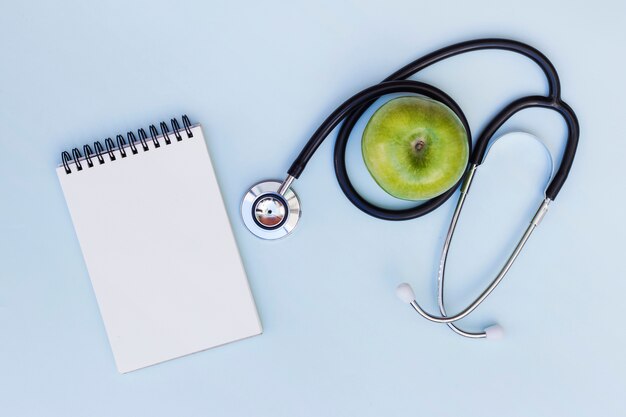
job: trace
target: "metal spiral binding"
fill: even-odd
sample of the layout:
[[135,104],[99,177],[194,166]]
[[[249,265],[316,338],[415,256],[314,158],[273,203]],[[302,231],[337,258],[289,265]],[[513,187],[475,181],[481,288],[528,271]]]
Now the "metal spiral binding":
[[116,138],[121,157],[124,158],[127,156],[125,148],[126,143],[123,136],[118,134]]
[[139,128],[141,129],[138,129],[138,135],[144,151],[149,151],[149,148],[147,142],[147,135],[144,129],[143,128]]
[[[76,171],[81,171],[85,168],[90,168],[94,167],[93,155],[97,158],[99,164],[103,164],[107,162],[104,157],[108,154],[108,158],[110,162],[117,160],[114,151],[118,151],[121,158],[138,154],[137,141],[137,136],[144,152],[150,150],[147,142],[148,136],[143,128],[139,128],[136,135],[131,131],[127,132],[126,141],[123,135],[117,135],[115,143],[110,137],[104,140],[104,147],[100,141],[93,142],[93,148],[88,144],[83,146],[83,156],[78,148],[73,148],[71,152],[63,151],[61,155],[62,164],[67,175],[73,172],[69,164],[73,163]],[[155,124],[149,126],[150,138],[152,141],[155,149],[160,148],[159,135],[164,141],[165,145],[169,145],[173,142],[170,137],[170,131],[167,123],[163,121],[160,124],[160,134]],[[188,138],[192,138],[191,123],[187,116],[183,114],[182,119],[183,128],[175,117],[171,119],[170,124],[176,141],[182,141],[184,137],[180,134],[184,132]],[[81,163],[86,161],[86,167]],[[126,152],[129,147],[130,153]]]
[[85,156],[86,162],[87,160],[88,167],[93,167],[93,162],[91,158],[91,156],[93,153],[93,152],[91,148],[87,143],[86,145],[84,145],[83,149]]
[[100,141],[95,141],[94,144],[94,146],[99,163],[100,164],[104,164],[104,159],[103,155],[104,149]]

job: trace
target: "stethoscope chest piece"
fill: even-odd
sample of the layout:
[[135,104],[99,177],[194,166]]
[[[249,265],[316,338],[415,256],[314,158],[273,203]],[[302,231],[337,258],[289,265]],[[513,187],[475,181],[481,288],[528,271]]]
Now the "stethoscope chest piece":
[[258,183],[252,186],[242,199],[241,212],[244,223],[249,230],[255,235],[263,239],[272,240],[281,238],[292,232],[298,223],[301,213],[300,202],[297,196],[291,189],[287,189],[282,196],[279,192],[282,182],[269,180]]

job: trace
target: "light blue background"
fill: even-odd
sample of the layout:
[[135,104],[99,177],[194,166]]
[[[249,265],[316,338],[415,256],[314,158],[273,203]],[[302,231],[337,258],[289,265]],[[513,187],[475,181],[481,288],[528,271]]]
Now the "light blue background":
[[[626,8],[621,1],[475,1],[451,3],[414,1],[284,2],[83,2],[4,1],[0,6],[0,414],[4,416],[386,416],[409,415],[468,416],[617,416],[625,413],[624,260],[624,92],[624,49]],[[452,208],[451,202],[426,218],[400,223],[381,222],[360,213],[343,196],[332,173],[332,136],[320,149],[295,187],[302,199],[304,214],[295,234],[278,242],[259,241],[246,231],[237,212],[244,189],[259,179],[283,177],[289,164],[313,130],[342,100],[423,54],[453,42],[485,36],[512,37],[543,49],[561,73],[564,98],[577,112],[581,123],[580,147],[570,178],[517,264],[497,292],[463,324],[475,330],[498,320],[507,330],[507,338],[497,343],[462,339],[443,326],[425,322],[394,298],[393,289],[398,282],[411,281],[423,305],[435,310],[435,275],[440,247]],[[83,260],[54,170],[62,150],[184,113],[203,125],[265,330],[264,335],[124,375],[117,374]],[[498,165],[489,163],[479,173],[452,250],[449,272],[449,309],[456,312],[489,281],[538,204],[543,160],[505,151]],[[523,94],[546,93],[546,83],[533,64],[506,53],[481,52],[436,66],[418,77],[447,90],[464,109],[475,134],[502,105]],[[529,110],[510,122],[506,130],[523,129],[542,136],[554,152],[560,153],[565,128],[557,116]],[[388,204],[361,166],[357,131],[349,147],[350,170],[359,188],[373,199]]]

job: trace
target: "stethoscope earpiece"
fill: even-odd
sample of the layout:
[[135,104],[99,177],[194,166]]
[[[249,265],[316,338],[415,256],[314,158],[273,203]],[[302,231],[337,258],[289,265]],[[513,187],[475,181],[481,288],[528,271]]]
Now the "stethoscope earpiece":
[[484,329],[485,335],[485,337],[489,340],[501,340],[505,335],[504,328],[502,327],[498,324],[494,324],[494,325],[488,327]]
[[402,301],[407,304],[411,304],[415,299],[415,295],[413,290],[409,283],[402,283],[397,286],[396,291],[396,296]]

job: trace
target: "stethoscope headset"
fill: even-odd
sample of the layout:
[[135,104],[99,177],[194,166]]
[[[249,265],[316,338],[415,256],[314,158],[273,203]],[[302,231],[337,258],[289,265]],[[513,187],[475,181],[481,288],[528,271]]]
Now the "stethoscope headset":
[[[343,121],[335,142],[334,155],[334,166],[337,179],[344,194],[358,209],[371,216],[385,220],[397,221],[414,219],[426,215],[440,206],[450,198],[460,185],[460,194],[443,247],[438,274],[438,303],[441,316],[427,313],[418,303],[408,283],[399,284],[396,291],[399,298],[412,306],[415,311],[428,320],[439,323],[445,323],[457,334],[471,338],[500,338],[504,332],[499,325],[489,326],[481,332],[471,332],[463,330],[453,323],[469,315],[487,298],[506,275],[532,233],[547,212],[549,205],[557,196],[567,178],[575,156],[579,135],[579,125],[575,113],[561,98],[561,86],[555,67],[540,51],[528,45],[515,41],[503,39],[478,39],[451,45],[419,58],[392,74],[379,84],[364,89],[347,100],[326,118],[305,145],[289,169],[285,181],[264,181],[252,186],[243,198],[241,210],[244,223],[253,234],[264,239],[278,239],[292,232],[301,216],[300,200],[291,188],[293,181],[299,178],[312,156],[331,131]],[[544,197],[530,223],[511,254],[498,274],[478,297],[459,313],[452,315],[446,313],[443,290],[446,262],[451,241],[468,192],[478,167],[483,163],[489,146],[496,131],[515,114],[527,108],[543,108],[555,111],[565,120],[568,130],[567,141],[560,164],[546,188]],[[347,174],[345,158],[347,142],[356,123],[363,114],[378,98],[393,93],[410,93],[424,96],[444,104],[458,116],[465,128],[471,152],[465,175],[448,191],[415,207],[396,210],[380,207],[364,199],[353,186]],[[422,70],[438,62],[463,53],[491,49],[505,50],[521,54],[535,62],[543,71],[548,81],[548,94],[522,97],[505,106],[487,125],[479,136],[473,149],[470,127],[461,109],[453,99],[441,90],[431,85],[407,79]]]

